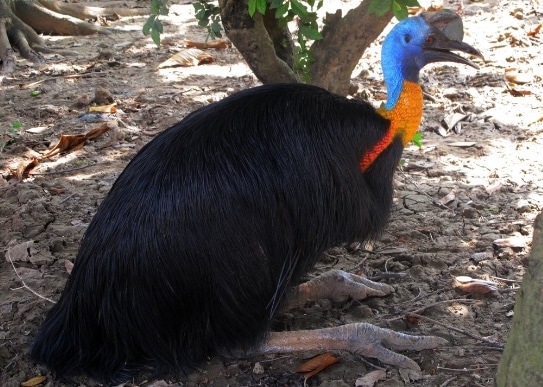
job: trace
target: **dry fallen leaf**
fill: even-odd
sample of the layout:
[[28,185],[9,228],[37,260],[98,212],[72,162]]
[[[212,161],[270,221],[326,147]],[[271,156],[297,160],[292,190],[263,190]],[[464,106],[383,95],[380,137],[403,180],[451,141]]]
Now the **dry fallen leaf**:
[[18,164],[16,168],[10,168],[12,175],[20,181],[29,177],[30,170],[32,169],[40,163],[36,157],[32,157],[31,159],[22,161]]
[[512,237],[497,239],[493,241],[493,244],[499,247],[500,247],[523,248],[527,246],[527,240],[525,237],[513,236]]
[[495,192],[499,190],[502,186],[502,183],[499,181],[495,181],[495,182],[486,187],[485,186],[485,191],[486,191],[488,195],[490,195]]
[[90,113],[94,112],[103,113],[116,113],[116,109],[115,104],[107,104],[109,105],[93,106],[89,106],[88,108],[88,112]]
[[505,70],[505,77],[507,81],[512,83],[519,84],[524,84],[529,83],[533,81],[533,76],[530,74],[519,72],[517,69],[513,68],[509,68]]
[[217,39],[209,40],[206,42],[198,42],[185,39],[185,46],[187,47],[191,47],[203,49],[208,48],[213,48],[217,49],[222,48],[228,48],[229,46],[229,42],[225,39]]
[[169,67],[173,67],[182,66],[187,67],[199,65],[205,63],[212,63],[215,61],[214,57],[199,49],[195,48],[189,48],[178,53],[158,65],[158,69]]
[[452,191],[448,193],[448,194],[440,199],[439,202],[444,205],[448,204],[456,198],[454,189]]
[[56,145],[48,151],[43,155],[44,158],[48,158],[65,151],[71,151],[79,149],[83,147],[86,140],[85,135],[62,135]]
[[356,378],[355,385],[357,387],[372,387],[380,380],[385,380],[386,378],[386,370],[376,370],[368,373],[362,377],[357,379]]
[[338,359],[334,357],[331,353],[327,352],[316,356],[310,359],[301,365],[295,372],[303,373],[305,379],[307,379],[321,371],[329,366],[338,362]]
[[103,123],[97,127],[92,129],[85,134],[85,138],[88,140],[91,140],[96,138],[108,131],[110,127],[106,121],[105,123]]
[[480,282],[472,282],[468,283],[461,283],[457,285],[458,288],[463,291],[468,293],[477,294],[486,294],[497,289],[497,288],[489,284]]
[[36,376],[26,381],[21,383],[21,386],[24,387],[31,387],[36,386],[40,384],[46,380],[46,376]]
[[532,30],[527,33],[528,36],[532,37],[537,35],[540,31],[543,26],[543,23],[541,23],[535,27],[536,28]]
[[92,129],[85,134],[73,135],[61,135],[59,140],[55,146],[45,153],[43,155],[44,158],[48,158],[60,153],[65,152],[69,152],[77,150],[83,147],[86,141],[94,139],[98,137],[109,130],[109,126],[108,123],[103,123],[97,127]]

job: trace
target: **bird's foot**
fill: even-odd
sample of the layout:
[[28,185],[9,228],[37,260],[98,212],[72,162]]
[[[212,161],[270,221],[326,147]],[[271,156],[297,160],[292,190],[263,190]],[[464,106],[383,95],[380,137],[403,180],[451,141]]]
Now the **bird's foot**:
[[375,282],[370,280],[365,277],[339,270],[331,270],[300,285],[294,293],[289,301],[289,307],[301,306],[308,301],[315,301],[319,299],[329,299],[335,302],[343,302],[350,298],[358,300],[363,299],[369,296],[385,296],[395,291],[394,288],[387,284]]
[[349,348],[346,348],[349,352],[366,357],[376,358],[383,363],[407,369],[419,371],[420,369],[419,365],[407,356],[400,354],[394,351],[419,351],[427,349],[433,349],[448,343],[445,339],[434,336],[422,336],[410,335],[379,327],[366,323],[355,323],[337,327],[346,338]]
[[377,359],[383,363],[405,369],[420,371],[420,367],[415,361],[404,355],[394,352],[409,350],[417,351],[436,348],[447,343],[445,339],[433,336],[417,336],[396,332],[390,329],[382,328],[366,323],[354,323],[336,327],[313,330],[308,330],[285,332],[271,332],[267,342],[260,348],[259,353],[273,353],[307,351],[345,350],[354,354]]

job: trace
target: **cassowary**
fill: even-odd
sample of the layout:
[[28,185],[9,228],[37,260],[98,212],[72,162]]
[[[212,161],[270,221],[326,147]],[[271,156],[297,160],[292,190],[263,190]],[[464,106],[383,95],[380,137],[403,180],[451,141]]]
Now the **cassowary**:
[[477,50],[455,38],[444,27],[458,22],[458,16],[421,15],[401,21],[387,36],[382,47],[382,65],[388,92],[387,104],[376,110],[367,103],[338,96],[317,87],[300,84],[267,85],[243,91],[195,111],[144,146],[118,178],[87,229],[63,294],[47,315],[30,352],[33,359],[49,367],[59,378],[83,374],[107,383],[122,383],[149,366],[158,372],[188,371],[213,354],[264,353],[324,349],[346,350],[401,367],[418,369],[416,362],[392,351],[434,348],[446,341],[436,337],[411,336],[363,323],[351,324],[322,330],[269,333],[271,320],[290,295],[295,303],[325,297],[337,300],[389,294],[392,287],[337,270],[296,287],[326,249],[348,242],[378,238],[389,217],[393,191],[392,178],[403,149],[417,131],[422,115],[423,96],[418,81],[420,68],[431,62],[448,61],[477,66],[450,50],[481,56]]

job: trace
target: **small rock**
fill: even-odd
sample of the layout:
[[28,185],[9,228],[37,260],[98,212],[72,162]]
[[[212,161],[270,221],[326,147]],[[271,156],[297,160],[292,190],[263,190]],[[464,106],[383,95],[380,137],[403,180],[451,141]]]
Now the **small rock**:
[[114,102],[114,99],[112,94],[109,90],[102,87],[98,87],[95,91],[95,95],[94,102],[98,105],[105,105],[110,104]]
[[265,372],[264,368],[260,362],[256,362],[253,368],[253,373],[257,375],[263,374]]

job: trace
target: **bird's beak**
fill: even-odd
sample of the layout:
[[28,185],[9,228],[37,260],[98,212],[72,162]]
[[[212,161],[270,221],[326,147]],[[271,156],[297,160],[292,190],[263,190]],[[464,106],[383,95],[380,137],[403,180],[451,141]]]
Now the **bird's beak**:
[[461,19],[456,13],[447,10],[437,12],[424,14],[421,15],[430,27],[430,31],[427,35],[423,48],[423,56],[425,64],[436,62],[453,62],[465,64],[477,69],[480,67],[468,59],[456,54],[450,51],[459,51],[485,59],[478,50],[466,43],[462,42],[463,34],[463,27]]

